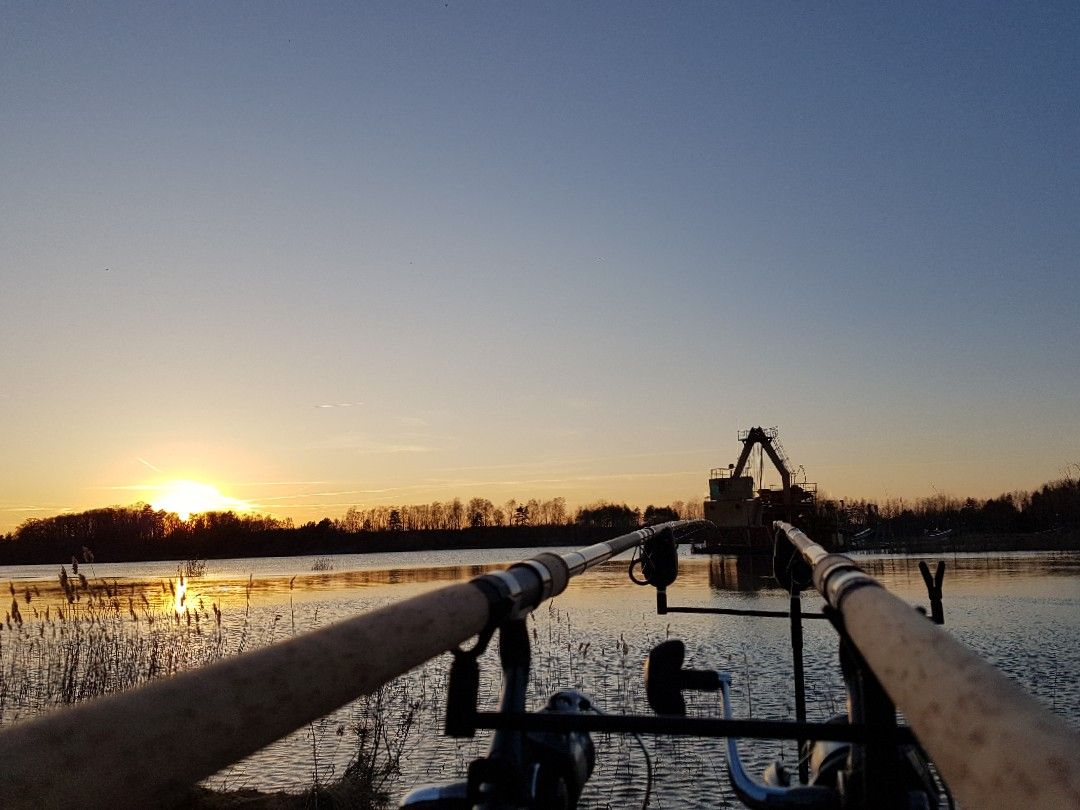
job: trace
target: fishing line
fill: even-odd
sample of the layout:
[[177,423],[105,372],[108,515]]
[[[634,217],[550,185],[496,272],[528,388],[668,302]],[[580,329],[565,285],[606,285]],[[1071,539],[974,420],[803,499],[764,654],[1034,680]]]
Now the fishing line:
[[642,586],[651,584],[643,575],[640,579],[635,575],[635,567],[639,567],[643,568],[645,563],[645,556],[641,545],[634,547],[628,570],[628,574],[631,581],[635,584]]
[[[642,810],[646,810],[650,801],[653,779],[653,766],[651,758],[641,737],[637,732],[632,732],[632,735],[636,740],[644,757],[646,764],[647,777],[646,781],[645,794],[642,804]],[[590,707],[597,715],[605,715],[603,711],[594,705]]]

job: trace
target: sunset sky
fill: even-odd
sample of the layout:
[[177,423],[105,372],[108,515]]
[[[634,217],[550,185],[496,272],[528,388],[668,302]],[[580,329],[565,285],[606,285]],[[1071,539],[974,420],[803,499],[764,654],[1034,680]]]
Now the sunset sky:
[[172,479],[206,482],[262,511],[305,521],[360,506],[474,497],[658,503],[704,497],[708,469],[735,461],[739,428],[776,424],[792,460],[835,497],[989,496],[1056,478],[1080,458],[1080,12],[1078,3],[425,3],[0,3],[0,531],[58,511],[150,500]]

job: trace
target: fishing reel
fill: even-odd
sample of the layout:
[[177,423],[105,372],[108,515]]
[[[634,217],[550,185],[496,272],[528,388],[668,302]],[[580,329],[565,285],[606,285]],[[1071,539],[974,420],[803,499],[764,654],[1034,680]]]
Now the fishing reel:
[[[528,636],[523,620],[509,620],[499,628],[503,686],[498,713],[477,712],[479,682],[477,661],[492,636],[488,630],[472,650],[455,652],[451,669],[445,730],[449,736],[471,738],[479,727],[497,728],[487,756],[470,762],[466,781],[445,785],[425,786],[410,791],[398,806],[414,810],[573,810],[596,762],[595,746],[588,730],[576,727],[574,718],[596,714],[591,698],[571,688],[553,693],[541,711],[529,714],[525,708],[530,656]],[[496,721],[525,720],[532,718],[542,727],[531,730],[504,726]],[[544,720],[559,725],[555,728],[544,727]]]
[[[565,690],[554,693],[540,712],[526,711],[531,652],[524,614],[509,609],[508,591],[492,586],[492,618],[471,650],[454,650],[446,709],[446,736],[469,739],[479,728],[496,731],[487,755],[471,762],[465,782],[414,789],[399,805],[410,810],[574,810],[594,767],[596,755],[590,733],[640,734],[726,738],[729,783],[746,807],[830,810],[930,808],[948,791],[936,780],[927,758],[908,728],[898,726],[896,709],[846,634],[842,617],[830,607],[819,613],[803,613],[799,593],[810,581],[810,572],[787,543],[776,542],[773,559],[775,576],[789,592],[788,611],[714,606],[668,606],[666,590],[678,577],[677,540],[670,527],[642,530],[642,543],[630,564],[630,577],[636,583],[657,588],[657,612],[787,618],[790,625],[795,693],[796,721],[733,717],[730,674],[684,668],[686,650],[682,641],[671,638],[652,649],[645,664],[645,692],[654,715],[603,714],[581,692]],[[802,665],[802,623],[804,619],[828,620],[840,636],[841,667],[848,693],[848,714],[823,722],[807,722]],[[789,774],[781,762],[770,766],[761,779],[750,778],[743,765],[737,744],[740,737],[792,741],[798,745],[798,774]],[[503,686],[497,712],[478,710],[479,658],[497,630]],[[720,692],[721,717],[688,717],[684,691]],[[592,547],[564,562],[564,567],[603,557],[613,549]],[[924,571],[931,594],[935,621],[940,615],[940,567],[935,579]],[[641,744],[649,768],[643,807],[648,805],[652,781],[648,750]]]
[[[726,737],[729,782],[745,806],[753,808],[799,808],[930,807],[945,790],[935,780],[924,753],[905,728],[898,727],[895,708],[847,637],[842,621],[834,611],[804,612],[799,594],[813,583],[813,572],[784,531],[777,531],[773,548],[772,571],[777,582],[789,595],[788,611],[712,606],[669,606],[666,591],[678,576],[677,542],[670,531],[661,531],[646,540],[631,561],[629,575],[634,583],[656,587],[657,614],[682,613],[786,618],[790,626],[796,714],[795,722],[735,719],[731,707],[731,676],[717,671],[684,669],[685,647],[678,639],[667,640],[650,651],[645,667],[646,696],[660,723],[651,725],[658,733]],[[803,620],[829,620],[840,636],[840,657],[849,699],[849,714],[836,716],[824,723],[807,723],[803,663]],[[759,780],[749,776],[742,763],[737,741],[740,736],[792,740],[798,744],[798,773],[790,773],[780,761],[770,766]],[[721,691],[724,719],[687,718],[684,690]],[[942,565],[933,577],[924,563],[921,569],[930,596],[934,622],[942,623],[941,594]]]
[[[519,741],[519,756],[513,756],[511,751],[491,752],[488,757],[476,759],[469,766],[467,780],[446,785],[424,786],[410,791],[398,806],[404,810],[470,810],[476,808],[516,808],[570,810],[576,806],[579,797],[595,766],[595,748],[590,734],[586,731],[550,732],[524,732]],[[539,714],[573,715],[591,711],[592,701],[577,690],[563,690],[553,694]]]

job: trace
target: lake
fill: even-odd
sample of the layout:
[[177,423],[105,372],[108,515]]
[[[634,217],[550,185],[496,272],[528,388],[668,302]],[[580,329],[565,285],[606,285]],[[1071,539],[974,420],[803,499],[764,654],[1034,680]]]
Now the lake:
[[[767,719],[794,718],[790,648],[786,619],[691,615],[655,616],[654,591],[629,582],[625,555],[574,579],[565,593],[536,611],[530,622],[534,648],[533,707],[539,708],[549,693],[564,686],[582,689],[605,711],[648,712],[641,677],[642,662],[651,647],[671,636],[685,640],[689,666],[732,672],[736,715]],[[174,616],[174,631],[194,645],[217,644],[223,655],[273,641],[531,556],[536,551],[515,549],[308,557],[210,560],[202,576],[186,578],[181,597],[176,563],[83,564],[79,570],[90,582],[109,581],[122,601],[128,593],[150,594],[144,605]],[[945,555],[944,603],[946,628],[1075,725],[1080,719],[1080,552]],[[355,749],[353,731],[375,704],[387,719],[387,738],[402,747],[402,774],[392,787],[396,796],[419,783],[449,781],[462,776],[469,761],[486,750],[488,735],[462,741],[441,736],[448,654],[395,681],[378,696],[344,708],[209,779],[210,786],[297,790],[341,772]],[[728,788],[721,740],[644,739],[654,763],[653,807],[739,806]],[[788,596],[770,581],[768,561],[682,556],[679,581],[668,591],[670,604],[786,610]],[[645,761],[632,738],[597,735],[598,765],[583,797],[583,807],[620,807],[641,803],[645,782]],[[808,718],[822,721],[843,708],[844,696],[836,655],[836,635],[824,621],[804,623]],[[64,603],[56,566],[0,567],[0,576],[25,603],[22,613]],[[917,606],[928,603],[915,558],[867,554],[856,559],[892,591]],[[761,741],[743,743],[744,758],[754,776],[778,757],[795,767],[792,744]],[[0,713],[0,722],[8,723],[48,707],[28,689],[25,706],[10,694]],[[482,707],[493,707],[499,682],[494,648],[482,658]],[[690,714],[717,714],[717,696],[699,695],[690,698]],[[202,616],[195,638],[189,617],[175,618],[179,601]],[[11,683],[18,661],[2,658],[5,679]],[[821,600],[813,592],[804,596],[804,611],[817,610]],[[220,609],[220,625],[209,612]]]

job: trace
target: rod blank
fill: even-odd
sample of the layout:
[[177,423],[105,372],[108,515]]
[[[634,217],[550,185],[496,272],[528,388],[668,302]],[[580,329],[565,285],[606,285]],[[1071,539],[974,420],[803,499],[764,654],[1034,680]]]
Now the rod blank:
[[784,533],[814,570],[815,586],[842,615],[846,632],[936,765],[962,806],[1008,808],[1061,807],[1080,808],[1080,734],[991,665],[872,579],[848,558],[829,553],[789,524],[778,521],[773,527]]
[[[0,730],[0,808],[105,808],[162,806],[182,799],[188,789],[205,778],[480,633],[504,609],[520,616],[565,588],[569,578],[635,546],[656,532],[690,526],[689,522],[679,521],[646,528],[566,554],[547,553],[470,582],[451,585],[216,664],[179,674],[135,689],[64,708]],[[492,603],[495,594],[510,605]]]
[[99,808],[167,806],[181,800],[190,787],[219,770],[476,635],[487,623],[490,604],[480,590],[467,582],[433,591],[274,645],[148,684],[144,687],[61,709],[5,729],[0,735],[0,808]]

